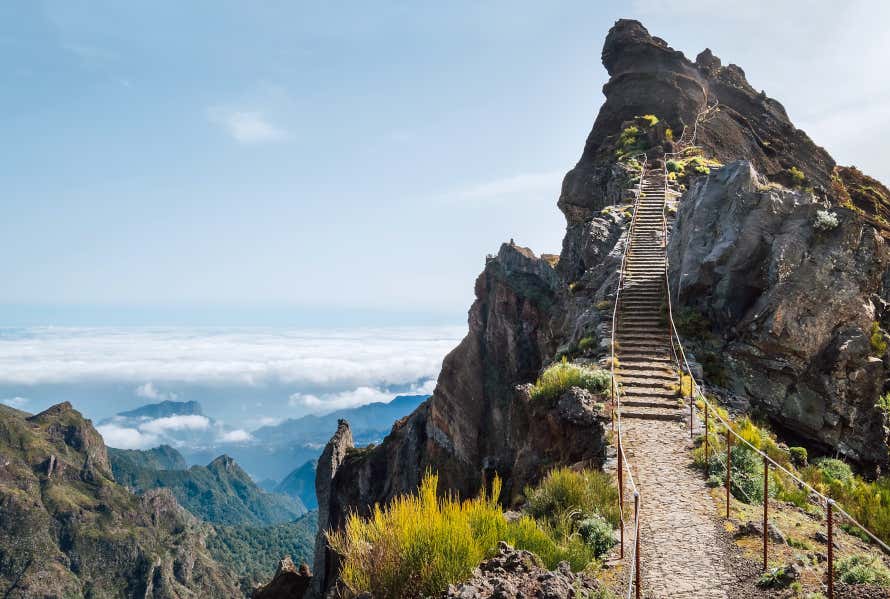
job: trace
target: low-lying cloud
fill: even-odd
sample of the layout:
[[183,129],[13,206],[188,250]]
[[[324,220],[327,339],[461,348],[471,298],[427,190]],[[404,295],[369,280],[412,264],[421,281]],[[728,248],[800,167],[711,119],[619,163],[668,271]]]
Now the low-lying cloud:
[[258,387],[271,384],[336,392],[348,389],[406,386],[437,376],[443,358],[465,332],[465,327],[421,327],[327,331],[252,329],[219,330],[182,328],[132,329],[85,328],[53,328],[30,328],[16,334],[0,337],[0,385],[15,386],[85,383],[127,383],[149,400],[171,399],[170,392],[162,393],[159,388],[169,389],[181,384]]

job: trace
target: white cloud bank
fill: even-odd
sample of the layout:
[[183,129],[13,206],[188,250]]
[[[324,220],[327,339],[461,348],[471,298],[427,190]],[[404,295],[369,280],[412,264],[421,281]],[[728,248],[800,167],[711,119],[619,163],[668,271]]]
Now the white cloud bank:
[[0,403],[16,409],[21,409],[29,402],[28,398],[16,396],[17,397],[13,397],[0,399]]
[[289,138],[289,132],[271,123],[261,112],[226,109],[219,107],[213,107],[208,110],[208,117],[211,122],[219,126],[232,138],[239,143],[249,145],[282,141]]
[[156,401],[171,400],[175,400],[178,398],[178,394],[173,392],[162,392],[157,389],[152,382],[148,382],[137,387],[134,393],[139,397]]
[[176,328],[130,329],[53,327],[28,329],[15,336],[0,337],[0,385],[24,387],[43,384],[122,383],[139,389],[146,398],[157,400],[164,395],[159,388],[181,384],[258,387],[268,385],[285,385],[292,389],[309,388],[334,393],[366,387],[376,389],[408,386],[437,376],[443,358],[465,333],[465,327],[416,327],[321,331],[290,329],[241,329],[229,330]]

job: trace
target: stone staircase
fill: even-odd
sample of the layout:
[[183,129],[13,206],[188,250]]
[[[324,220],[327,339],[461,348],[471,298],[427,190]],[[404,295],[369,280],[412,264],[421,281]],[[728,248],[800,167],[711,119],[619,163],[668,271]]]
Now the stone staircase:
[[663,173],[660,168],[645,175],[641,188],[641,195],[637,202],[635,225],[630,239],[625,266],[625,279],[619,297],[616,339],[618,364],[617,376],[621,389],[621,418],[652,420],[683,420],[684,416],[678,390],[679,378],[672,361],[671,337],[666,315],[665,263],[666,251],[663,235],[663,214],[666,199]]

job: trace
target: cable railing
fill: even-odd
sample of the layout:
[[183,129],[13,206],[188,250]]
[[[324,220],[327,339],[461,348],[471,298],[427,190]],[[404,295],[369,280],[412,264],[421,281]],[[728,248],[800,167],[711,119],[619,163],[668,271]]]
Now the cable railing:
[[[667,315],[673,353],[681,375],[681,392],[683,392],[683,373],[690,378],[690,409],[689,420],[690,436],[694,435],[695,399],[701,401],[704,409],[704,460],[707,471],[709,456],[710,414],[712,413],[725,430],[726,460],[722,461],[715,455],[725,471],[726,501],[726,517],[730,517],[730,500],[732,480],[732,450],[733,440],[746,446],[762,458],[764,466],[763,558],[763,570],[768,568],[769,484],[769,472],[772,468],[788,476],[802,489],[806,489],[811,497],[816,497],[820,505],[824,505],[826,510],[827,554],[827,587],[829,599],[834,598],[834,515],[839,515],[862,532],[886,553],[890,555],[890,547],[858,521],[832,499],[819,491],[739,434],[728,419],[724,418],[705,394],[704,386],[695,377],[689,364],[683,344],[675,325],[673,316],[668,258],[666,254],[664,265]],[[669,157],[681,154],[690,147],[693,147],[699,118],[690,143],[677,152],[664,154],[663,159],[664,191],[666,200],[670,191],[667,166]],[[663,242],[667,244],[667,203],[665,202],[662,213]],[[707,108],[702,112],[712,112],[716,106]],[[737,486],[752,504],[750,496]]]
[[633,539],[626,597],[630,599],[634,595],[638,599],[641,595],[640,554],[640,494],[624,450],[621,421],[621,407],[620,388],[616,378],[616,336],[619,303],[622,289],[624,284],[628,251],[631,245],[637,219],[637,211],[643,192],[643,183],[646,173],[647,163],[644,153],[630,157],[634,159],[640,155],[644,156],[637,186],[638,192],[626,237],[620,268],[613,308],[611,334],[611,358],[610,362],[612,409],[612,429],[615,433],[617,444],[617,467],[619,491],[618,495],[620,528],[620,557],[624,560],[625,548],[624,536],[625,522],[624,497],[624,469],[627,469],[628,480],[634,498]]

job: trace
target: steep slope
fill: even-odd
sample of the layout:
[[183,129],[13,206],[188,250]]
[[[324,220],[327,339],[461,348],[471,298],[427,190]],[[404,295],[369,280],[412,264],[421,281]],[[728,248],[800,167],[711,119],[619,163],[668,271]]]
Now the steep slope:
[[[169,489],[183,507],[199,518],[212,523],[233,525],[248,524],[256,526],[291,521],[306,513],[306,508],[299,499],[280,494],[268,493],[259,488],[247,474],[228,456],[220,456],[206,466],[194,466],[188,469],[160,469],[153,467],[158,449],[144,451],[137,450],[125,451],[115,450],[110,453],[112,468],[118,481],[140,493],[159,488]],[[184,460],[181,455],[171,456],[170,452],[176,452],[171,449],[162,452],[178,464],[183,464]]]
[[316,509],[318,506],[315,490],[315,479],[318,460],[310,460],[305,463],[293,471],[280,482],[274,489],[275,493],[283,494],[301,500],[308,510]]
[[109,597],[132,596],[170,599],[201,596],[234,597],[239,592],[233,579],[208,555],[203,542],[210,531],[179,506],[168,491],[152,491],[139,498],[114,482],[106,450],[99,433],[69,403],[61,403],[33,417],[0,406],[0,594],[7,598],[54,597]]

